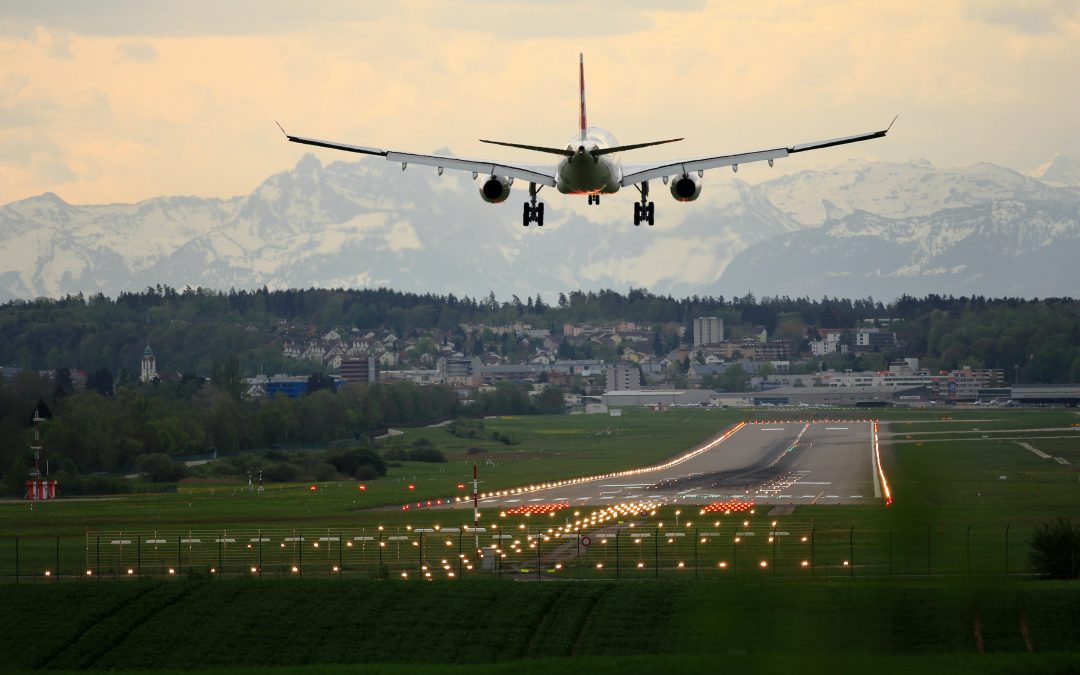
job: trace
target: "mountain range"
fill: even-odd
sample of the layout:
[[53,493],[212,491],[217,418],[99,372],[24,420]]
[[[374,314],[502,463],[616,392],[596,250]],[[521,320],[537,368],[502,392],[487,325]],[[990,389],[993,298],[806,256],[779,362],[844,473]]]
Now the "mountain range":
[[308,153],[292,169],[270,176],[250,194],[231,198],[162,197],[131,204],[71,205],[52,192],[0,206],[0,300],[101,292],[110,295],[160,284],[211,288],[388,286],[396,289],[506,298],[581,289],[644,287],[662,294],[834,296],[891,299],[903,294],[1074,295],[1080,283],[1080,164],[1062,155],[1025,174],[985,162],[962,168],[939,168],[927,162],[881,163],[848,162],[828,169],[807,170],[752,184],[718,171],[706,175],[701,199],[696,204],[677,204],[662,185],[654,186],[657,226],[635,228],[630,222],[632,195],[605,196],[599,206],[586,206],[583,199],[549,194],[545,227],[521,227],[522,189],[501,205],[484,204],[469,176],[365,160],[324,164]]

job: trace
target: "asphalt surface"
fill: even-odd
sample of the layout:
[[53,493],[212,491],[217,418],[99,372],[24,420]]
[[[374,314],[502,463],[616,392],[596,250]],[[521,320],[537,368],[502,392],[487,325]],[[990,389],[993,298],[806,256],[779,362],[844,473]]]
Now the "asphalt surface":
[[566,501],[573,505],[608,505],[627,501],[650,500],[666,503],[706,504],[733,499],[751,500],[763,504],[849,504],[880,503],[882,499],[874,468],[872,430],[870,422],[852,421],[848,422],[791,422],[747,424],[714,447],[676,465],[618,478],[608,478],[516,494],[480,499],[481,507],[500,508]]

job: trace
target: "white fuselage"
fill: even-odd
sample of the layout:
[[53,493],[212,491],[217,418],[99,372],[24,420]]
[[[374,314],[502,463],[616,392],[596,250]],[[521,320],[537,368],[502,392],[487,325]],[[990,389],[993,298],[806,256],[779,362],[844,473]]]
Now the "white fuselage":
[[564,158],[558,163],[555,177],[557,190],[564,194],[611,194],[619,191],[622,178],[622,166],[617,154],[613,153],[594,157],[588,153],[616,146],[617,142],[611,134],[602,129],[590,127],[586,130],[584,139],[577,135],[567,143],[567,149],[575,153],[573,157]]

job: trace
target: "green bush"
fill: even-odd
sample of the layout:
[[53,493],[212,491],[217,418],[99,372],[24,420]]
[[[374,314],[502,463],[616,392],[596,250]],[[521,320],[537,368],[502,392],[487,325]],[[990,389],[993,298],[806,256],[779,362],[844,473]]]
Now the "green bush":
[[1030,541],[1032,549],[1029,558],[1032,569],[1038,574],[1056,579],[1074,579],[1080,576],[1080,525],[1074,525],[1069,518],[1058,517],[1056,520],[1037,526]]

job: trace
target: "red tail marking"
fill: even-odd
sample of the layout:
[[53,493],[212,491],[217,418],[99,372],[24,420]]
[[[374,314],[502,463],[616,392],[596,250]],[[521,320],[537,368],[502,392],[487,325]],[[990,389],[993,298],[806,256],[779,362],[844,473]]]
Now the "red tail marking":
[[587,123],[586,118],[585,87],[584,77],[583,54],[579,54],[579,82],[580,104],[580,117],[579,121],[580,139],[584,140],[586,136]]

